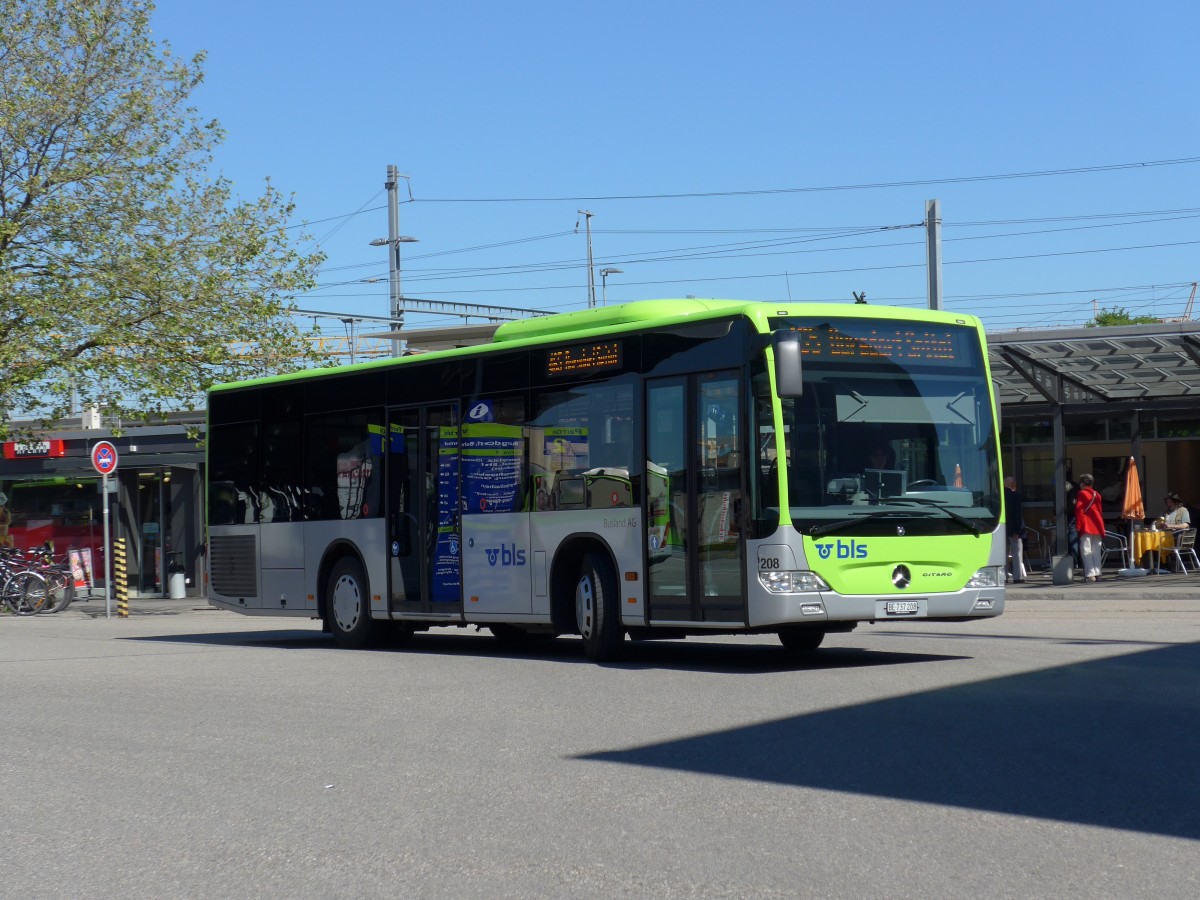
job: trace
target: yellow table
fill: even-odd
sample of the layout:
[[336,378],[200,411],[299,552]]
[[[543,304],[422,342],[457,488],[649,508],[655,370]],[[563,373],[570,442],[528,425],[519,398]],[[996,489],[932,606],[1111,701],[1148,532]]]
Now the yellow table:
[[1159,564],[1150,568],[1161,568],[1161,560],[1174,546],[1174,540],[1172,532],[1164,530],[1157,531],[1151,530],[1133,531],[1132,554],[1135,565],[1142,560],[1143,555],[1155,551],[1159,553]]

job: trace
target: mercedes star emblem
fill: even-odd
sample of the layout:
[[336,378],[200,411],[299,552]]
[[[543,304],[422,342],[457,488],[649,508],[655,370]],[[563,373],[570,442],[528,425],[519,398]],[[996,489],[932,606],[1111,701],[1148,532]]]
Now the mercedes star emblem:
[[893,570],[892,577],[893,585],[897,588],[902,589],[906,588],[911,582],[911,574],[908,568],[904,565],[899,565]]

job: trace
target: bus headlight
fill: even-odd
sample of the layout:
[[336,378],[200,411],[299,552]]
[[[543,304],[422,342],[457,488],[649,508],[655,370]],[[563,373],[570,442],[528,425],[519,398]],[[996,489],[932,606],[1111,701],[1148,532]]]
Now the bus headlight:
[[998,587],[1002,582],[1001,570],[1000,567],[985,567],[980,569],[971,577],[966,586],[968,588],[977,588]]
[[759,571],[758,576],[760,582],[767,591],[774,593],[798,593],[830,590],[828,585],[817,573],[807,570],[795,571]]

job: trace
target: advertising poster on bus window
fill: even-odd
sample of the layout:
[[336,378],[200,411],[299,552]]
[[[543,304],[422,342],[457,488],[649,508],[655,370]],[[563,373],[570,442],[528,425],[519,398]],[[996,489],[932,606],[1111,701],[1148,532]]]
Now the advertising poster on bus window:
[[551,427],[545,429],[543,451],[548,469],[554,472],[589,468],[588,431],[587,427]]
[[439,428],[437,483],[437,530],[432,573],[431,602],[457,602],[461,593],[460,538],[458,526],[459,484],[458,460],[459,448],[458,427]]
[[471,513],[488,513],[521,511],[523,503],[522,481],[523,461],[522,427],[489,423],[467,423],[462,426],[461,448],[463,479],[463,511]]

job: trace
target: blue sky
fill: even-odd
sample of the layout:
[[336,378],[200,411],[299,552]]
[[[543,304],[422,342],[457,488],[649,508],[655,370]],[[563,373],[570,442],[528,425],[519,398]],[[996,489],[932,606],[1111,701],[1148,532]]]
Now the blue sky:
[[[1200,162],[1108,168],[1200,157],[1196,53],[1200,3],[932,3],[696,3],[612,0],[598,4],[446,2],[161,1],[154,32],[182,55],[207,50],[206,81],[193,97],[203,116],[216,117],[229,132],[216,161],[247,196],[257,194],[265,176],[296,199],[298,220],[328,256],[316,291],[297,298],[299,307],[348,315],[387,314],[386,251],[368,242],[387,233],[385,176],[388,163],[410,176],[413,201],[400,206],[401,231],[421,241],[403,246],[403,294],[432,300],[568,311],[587,303],[586,244],[578,209],[590,209],[595,269],[620,268],[607,282],[607,302],[680,296],[850,302],[856,290],[875,303],[925,307],[924,201],[942,202],[944,306],[980,315],[991,330],[1082,324],[1093,316],[1093,300],[1140,314],[1179,316],[1200,270]],[[418,315],[409,325],[451,324],[445,316]],[[1039,177],[968,179],[1037,172]]]

